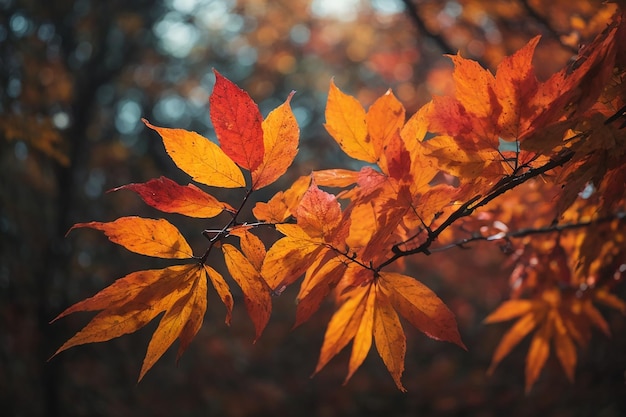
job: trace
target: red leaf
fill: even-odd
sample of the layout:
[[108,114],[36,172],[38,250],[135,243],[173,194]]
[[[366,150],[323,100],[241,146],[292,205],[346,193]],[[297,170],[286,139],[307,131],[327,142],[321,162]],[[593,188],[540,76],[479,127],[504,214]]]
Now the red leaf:
[[210,104],[210,114],[211,120],[222,149],[230,158],[243,168],[252,171],[260,165],[264,156],[264,146],[262,124],[262,117],[258,107],[246,92],[214,70],[216,81],[214,88],[209,100]]
[[186,216],[200,218],[209,218],[217,216],[224,210],[234,212],[234,209],[226,203],[221,202],[192,184],[184,186],[180,185],[168,178],[164,177],[157,178],[144,183],[133,183],[118,187],[111,191],[118,191],[124,189],[128,189],[137,193],[144,201],[148,205],[164,212],[181,214]]

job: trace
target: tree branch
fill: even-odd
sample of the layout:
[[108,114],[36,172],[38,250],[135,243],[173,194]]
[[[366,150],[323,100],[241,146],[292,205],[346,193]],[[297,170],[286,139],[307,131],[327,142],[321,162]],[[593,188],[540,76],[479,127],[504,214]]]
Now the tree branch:
[[434,33],[428,29],[424,21],[419,14],[417,6],[410,0],[401,0],[405,6],[408,15],[411,19],[417,28],[419,32],[431,39],[432,39],[439,48],[445,54],[454,55],[456,51],[447,41],[446,39],[439,34]]
[[535,228],[525,228],[510,232],[489,236],[475,235],[444,246],[430,249],[429,252],[432,253],[441,252],[456,247],[462,248],[466,244],[478,241],[490,241],[514,239],[540,234],[546,234],[556,232],[562,232],[568,230],[573,230],[615,221],[626,221],[626,212],[618,212],[612,215],[586,221],[582,222],[561,224],[554,224],[547,226]]
[[572,46],[564,43],[561,38],[562,34],[558,33],[556,30],[548,20],[534,9],[527,0],[520,0],[520,2],[527,14],[545,28],[550,35],[557,40],[562,47],[568,51],[574,54],[578,54],[578,48]]
[[375,271],[379,271],[384,267],[394,262],[401,257],[419,253],[430,254],[430,247],[442,232],[458,220],[464,217],[470,216],[476,209],[485,205],[506,192],[518,186],[531,179],[541,175],[551,170],[568,162],[574,156],[574,152],[568,149],[564,149],[548,162],[542,166],[537,168],[532,168],[520,175],[515,175],[504,177],[502,181],[498,182],[486,196],[477,195],[464,203],[455,211],[440,225],[430,233],[427,238],[422,244],[415,248],[406,251],[399,248],[407,242],[402,242],[397,244],[392,247],[393,255],[377,267]]

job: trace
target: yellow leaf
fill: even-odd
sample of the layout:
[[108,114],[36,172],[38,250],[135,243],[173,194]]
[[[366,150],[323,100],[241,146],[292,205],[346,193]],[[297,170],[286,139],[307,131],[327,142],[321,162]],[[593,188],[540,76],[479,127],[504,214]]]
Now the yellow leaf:
[[245,187],[245,180],[240,169],[230,157],[226,155],[218,145],[196,133],[180,129],[163,128],[154,126],[144,120],[145,125],[156,131],[162,138],[167,153],[178,167],[191,176],[194,180],[206,185],[227,188]]
[[299,132],[299,128],[290,106],[290,101],[294,93],[293,91],[284,103],[269,114],[262,124],[264,147],[264,154],[262,162],[252,173],[252,188],[256,190],[271,184],[284,174],[292,163],[298,151]]
[[406,338],[398,316],[387,296],[382,290],[382,288],[377,286],[376,291],[376,298],[374,322],[374,337],[377,350],[395,382],[400,391],[407,392],[402,384],[401,377],[404,370],[404,365],[406,349]]
[[151,219],[132,216],[119,218],[112,222],[103,223],[99,222],[79,223],[74,225],[70,230],[86,227],[103,231],[110,241],[120,245],[133,252],[144,255],[163,258],[180,259],[192,258],[193,253],[188,243],[175,226],[164,219]]
[[380,276],[380,285],[390,296],[392,303],[399,313],[415,327],[433,339],[449,341],[465,349],[458,331],[458,327],[454,315],[443,302],[434,292],[414,278],[397,273],[383,272]]
[[554,327],[552,319],[548,318],[541,326],[532,339],[531,344],[526,359],[526,386],[525,391],[529,392],[532,386],[538,378],[543,367],[549,355],[550,347],[550,341]]
[[527,335],[535,328],[540,321],[534,311],[532,311],[521,317],[509,330],[502,338],[493,355],[491,364],[488,370],[488,374],[492,374],[495,369],[501,360],[508,355],[513,348]]
[[320,352],[320,356],[314,374],[316,374],[353,339],[357,332],[361,323],[362,318],[365,312],[365,303],[364,301],[369,293],[369,286],[364,287],[357,287],[350,293],[349,297],[339,308],[332,317],[329,323],[324,337],[324,341]]
[[82,311],[102,311],[97,315],[80,331],[60,347],[55,355],[71,347],[83,344],[107,341],[120,336],[134,332],[143,327],[164,311],[165,312],[149,344],[147,353],[139,377],[139,381],[176,339],[180,337],[181,343],[178,355],[186,348],[201,326],[206,308],[206,277],[202,272],[202,267],[197,264],[173,266],[157,270],[149,270],[132,273],[118,280],[92,297],[82,301],[67,309],[57,317],[53,321],[72,313]]
[[240,251],[230,244],[224,244],[222,248],[226,265],[231,275],[241,288],[244,295],[244,300],[248,313],[254,324],[256,332],[255,341],[259,338],[269,319],[271,312],[272,303],[269,289],[266,283],[262,278],[260,273]]
[[486,318],[484,319],[483,323],[487,324],[504,321],[507,321],[525,314],[531,311],[534,305],[532,301],[528,300],[511,300],[504,302],[493,312]]
[[373,163],[377,161],[378,156],[368,135],[365,111],[359,102],[353,97],[345,94],[338,89],[332,80],[331,82],[328,99],[325,113],[326,119],[325,127],[330,134],[346,154],[351,157],[363,161]]
[[556,313],[555,318],[554,346],[556,354],[569,380],[572,382],[574,381],[574,376],[577,360],[577,354],[576,349],[571,337],[569,335],[561,317]]
[[384,148],[394,136],[398,134],[405,121],[405,111],[404,107],[397,99],[390,89],[385,94],[377,99],[368,110],[366,117],[367,130],[372,146],[374,156],[378,159],[381,155]]
[[263,277],[272,290],[279,290],[289,285],[299,278],[308,268],[320,251],[324,248],[323,243],[320,239],[313,239],[298,226],[285,224],[286,225],[278,225],[277,229],[286,235],[274,243],[269,249],[263,263],[261,271]]
[[343,383],[346,384],[353,374],[361,365],[367,356],[371,347],[372,341],[372,335],[374,323],[375,305],[377,295],[375,290],[373,290],[374,284],[369,284],[367,292],[364,302],[364,310],[357,330],[355,334],[349,364],[348,373]]
[[219,273],[208,265],[203,265],[205,271],[208,277],[211,281],[214,288],[225,306],[227,310],[225,321],[226,325],[230,325],[231,320],[232,316],[233,303],[233,299],[228,285],[220,273]]

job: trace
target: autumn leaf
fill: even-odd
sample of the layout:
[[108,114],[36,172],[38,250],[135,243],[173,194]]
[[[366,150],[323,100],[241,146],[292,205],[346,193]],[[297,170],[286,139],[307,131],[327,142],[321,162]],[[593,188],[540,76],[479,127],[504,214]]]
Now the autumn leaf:
[[349,361],[348,368],[348,372],[344,382],[346,384],[363,362],[370,350],[372,343],[372,337],[374,326],[374,318],[377,296],[374,284],[367,286],[367,292],[362,301],[359,311],[363,312],[350,317],[356,321],[356,316],[359,316],[358,321],[353,339],[351,355]]
[[264,151],[262,161],[259,165],[252,173],[252,189],[259,189],[273,183],[284,174],[292,163],[298,151],[299,129],[297,122],[290,106],[290,101],[294,94],[293,91],[283,104],[271,112],[262,124],[264,147]]
[[373,163],[377,161],[380,149],[377,151],[368,134],[366,118],[366,113],[361,105],[355,98],[345,94],[338,89],[332,80],[325,112],[326,122],[324,126],[329,133],[335,140],[346,154],[351,157],[363,161]]
[[454,315],[438,296],[431,290],[414,278],[393,272],[380,272],[380,285],[389,295],[390,300],[395,309],[416,328],[435,340],[448,341],[466,349],[458,331],[458,327]]
[[297,307],[294,328],[305,322],[319,309],[322,302],[336,286],[339,281],[347,274],[347,270],[352,266],[357,264],[350,263],[338,256],[333,251],[328,249],[317,256],[317,263],[312,264],[307,270],[299,292],[297,298]]
[[329,169],[327,170],[313,171],[311,175],[318,186],[337,187],[345,188],[354,184],[358,181],[359,172],[343,169]]
[[[381,272],[377,279],[372,279],[371,272],[363,271],[371,277],[364,282],[354,284],[348,288],[340,306],[331,318],[326,331],[317,366],[314,374],[318,373],[327,363],[352,341],[352,351],[348,368],[346,383],[363,362],[371,347],[373,337],[378,352],[399,389],[406,391],[401,381],[406,351],[406,338],[397,311],[406,318],[409,322],[432,338],[453,342],[465,348],[459,336],[454,316],[434,293],[412,278],[396,273]],[[307,287],[312,295],[314,286],[309,283]],[[356,272],[355,277],[363,275]]]
[[522,48],[503,60],[498,66],[495,78],[495,91],[501,110],[497,119],[500,135],[504,140],[518,140],[524,137],[530,129],[537,128],[532,123],[544,109],[534,105],[532,98],[537,95],[540,84],[536,78],[532,64],[532,57],[541,37],[537,36],[532,39]]
[[291,187],[285,191],[280,191],[270,198],[269,202],[258,202],[253,209],[253,214],[258,220],[270,223],[281,223],[291,216],[298,206],[300,200],[309,187],[311,182],[311,176],[302,176],[293,183]]
[[405,144],[400,135],[400,131],[397,131],[388,137],[385,147],[378,164],[383,172],[390,177],[400,181],[404,181],[408,183],[412,183],[411,168],[412,164],[410,155],[408,151],[405,147]]
[[261,164],[264,158],[264,136],[262,126],[262,117],[257,105],[246,92],[214,70],[216,81],[213,91],[209,99],[210,109],[210,117],[222,150],[227,155],[242,168],[253,171]]
[[[371,285],[356,287],[350,293],[350,297],[338,309],[331,318],[326,331],[318,362],[314,374],[316,374],[354,338],[360,326],[365,314],[367,300],[371,291],[372,283]],[[371,332],[370,334],[370,344],[371,342]]]
[[218,294],[222,302],[225,306],[227,311],[226,310],[225,324],[230,325],[231,320],[232,316],[233,304],[234,304],[230,289],[227,283],[221,274],[211,267],[205,264],[203,267],[214,288]]
[[102,311],[97,315],[79,332],[59,348],[54,356],[71,347],[83,344],[106,341],[138,330],[147,324],[160,314],[165,312],[150,341],[139,377],[139,381],[176,339],[180,339],[179,357],[195,336],[201,326],[206,308],[207,278],[203,268],[197,264],[173,266],[158,270],[149,270],[132,273],[118,280],[92,297],[75,304],[56,317],[53,322],[71,313],[82,311]]
[[103,231],[109,240],[120,245],[133,252],[144,255],[172,259],[187,259],[193,256],[192,249],[176,227],[164,219],[151,219],[131,216],[129,217],[122,217],[112,222],[105,223],[99,222],[79,223],[74,225],[70,230],[86,227]]
[[261,276],[260,271],[238,250],[233,246],[229,244],[223,244],[222,249],[227,268],[233,278],[242,289],[244,296],[244,300],[248,313],[254,324],[256,332],[255,341],[259,338],[269,319],[271,312],[272,303],[269,289],[266,283]]
[[266,249],[264,244],[258,236],[254,235],[248,228],[241,228],[237,229],[231,230],[230,234],[240,237],[240,245],[243,253],[247,259],[258,272],[261,268],[266,255]]
[[164,212],[181,214],[186,216],[200,218],[212,218],[224,211],[234,212],[235,211],[230,205],[219,201],[214,197],[206,193],[194,185],[190,184],[182,186],[166,177],[161,177],[142,184],[133,183],[118,187],[111,191],[116,191],[127,189],[134,191],[150,206],[160,210]]
[[162,138],[167,153],[178,167],[189,175],[196,181],[206,185],[227,188],[245,187],[245,180],[241,171],[232,159],[216,144],[194,132],[187,131],[182,129],[171,129],[153,126],[144,119],[145,125],[156,131]]
[[286,236],[277,241],[269,248],[261,269],[261,274],[272,290],[280,290],[289,285],[299,278],[311,265],[313,261],[319,253],[324,247],[323,241],[319,238],[314,238],[308,235],[300,226],[291,224],[276,225],[277,229]]
[[606,322],[600,313],[593,305],[590,299],[580,299],[573,297],[564,297],[555,289],[547,289],[538,298],[530,300],[521,299],[507,301],[503,303],[483,321],[487,323],[493,323],[511,320],[517,318],[517,322],[504,334],[493,355],[492,360],[488,373],[492,374],[499,363],[528,335],[535,330],[526,358],[526,393],[530,390],[540,375],[549,355],[551,342],[557,357],[569,380],[574,381],[574,373],[577,361],[577,354],[574,341],[583,347],[588,343],[590,330],[590,326],[594,325],[608,336],[610,332]]
[[322,238],[329,242],[331,241],[335,230],[338,227],[342,217],[341,209],[340,205],[335,196],[320,189],[313,183],[304,195],[303,195],[299,205],[294,214],[297,220],[297,224],[312,238]]
[[365,118],[367,127],[368,136],[373,148],[373,153],[376,157],[380,156],[385,148],[389,146],[396,135],[397,137],[405,122],[405,111],[404,107],[397,99],[391,90],[387,90],[387,92],[380,97],[372,104],[368,110]]
[[401,377],[404,370],[404,366],[406,350],[406,337],[401,325],[399,317],[385,293],[382,286],[377,286],[376,293],[374,323],[374,338],[377,350],[385,365],[389,371],[399,390],[407,392],[401,381]]
[[540,373],[548,358],[550,350],[550,339],[552,338],[553,330],[553,323],[548,317],[548,320],[544,321],[532,339],[526,359],[526,369],[525,373],[526,387],[526,392],[529,392],[532,386],[538,378]]

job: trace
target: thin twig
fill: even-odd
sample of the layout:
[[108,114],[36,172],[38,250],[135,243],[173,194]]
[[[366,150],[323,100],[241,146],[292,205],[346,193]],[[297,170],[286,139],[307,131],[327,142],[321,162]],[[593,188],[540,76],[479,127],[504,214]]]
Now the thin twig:
[[524,228],[511,232],[498,234],[496,239],[494,236],[475,235],[444,246],[429,249],[431,253],[441,252],[456,247],[463,248],[466,244],[478,241],[490,241],[516,239],[539,234],[546,234],[556,232],[562,232],[568,230],[573,230],[601,224],[616,220],[621,221],[626,220],[626,212],[619,212],[612,215],[587,221],[575,223],[557,224],[552,224],[548,226],[533,228]]
[[403,0],[408,16],[412,19],[419,32],[431,39],[432,39],[442,52],[445,54],[455,55],[456,51],[446,40],[446,39],[439,34],[434,33],[428,29],[424,21],[419,14],[417,6],[410,0]]
[[474,197],[464,203],[456,210],[440,225],[434,230],[422,244],[415,248],[407,250],[399,248],[407,242],[398,243],[392,247],[393,255],[377,267],[375,271],[379,271],[384,267],[394,262],[402,257],[420,253],[427,255],[431,253],[430,247],[441,233],[455,222],[460,219],[471,215],[476,209],[485,205],[506,192],[520,185],[529,180],[566,163],[575,155],[570,149],[565,149],[541,167],[536,168],[532,168],[520,175],[514,176],[508,176],[505,180],[500,182],[484,197],[480,195]]
[[549,20],[548,20],[534,9],[527,0],[519,0],[527,14],[545,28],[550,35],[557,40],[562,47],[568,51],[574,54],[578,54],[578,48],[567,44],[563,42],[561,38],[562,34],[558,33],[556,29],[552,25]]

